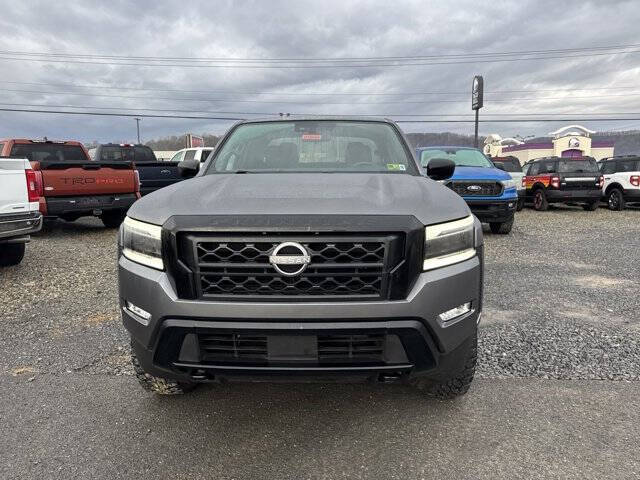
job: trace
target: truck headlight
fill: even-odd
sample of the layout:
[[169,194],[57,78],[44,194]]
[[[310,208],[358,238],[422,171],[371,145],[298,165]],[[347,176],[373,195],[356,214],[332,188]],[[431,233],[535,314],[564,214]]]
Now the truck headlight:
[[476,253],[474,245],[474,217],[471,215],[460,220],[429,226],[425,228],[425,252],[423,266],[423,270],[430,270],[457,263],[473,257]]
[[161,238],[161,227],[159,226],[135,220],[127,216],[122,224],[120,241],[123,255],[127,258],[133,261],[155,269],[162,270],[164,269],[162,257]]
[[500,182],[503,186],[505,190],[511,188],[516,188],[516,184],[514,180],[512,179],[508,179],[510,180],[503,180]]

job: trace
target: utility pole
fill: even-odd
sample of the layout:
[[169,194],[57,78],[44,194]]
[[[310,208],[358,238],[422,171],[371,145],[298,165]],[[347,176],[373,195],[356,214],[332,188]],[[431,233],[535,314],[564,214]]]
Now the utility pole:
[[137,129],[137,143],[139,144],[141,143],[140,138],[140,130],[139,123],[141,120],[141,118],[137,117],[135,117]]
[[483,76],[476,75],[473,80],[472,87],[472,110],[476,110],[475,111],[474,147],[478,149],[478,133],[479,115],[479,111],[483,106]]

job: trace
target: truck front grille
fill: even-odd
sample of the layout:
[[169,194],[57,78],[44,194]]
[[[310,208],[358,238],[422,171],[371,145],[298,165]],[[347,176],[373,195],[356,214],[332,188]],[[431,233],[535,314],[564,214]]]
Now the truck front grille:
[[[192,262],[199,296],[205,298],[230,298],[237,299],[294,297],[299,298],[333,297],[338,298],[380,298],[387,295],[389,271],[400,262],[396,255],[394,261],[390,260],[390,252],[393,248],[402,246],[398,236],[328,236],[316,235],[309,237],[290,235],[247,237],[238,236],[224,237],[191,237]],[[286,276],[276,270],[269,258],[277,247],[286,242],[295,242],[304,247],[310,260],[304,271],[294,276]]]
[[461,196],[465,197],[470,196],[500,196],[503,191],[503,187],[501,183],[493,181],[452,181],[445,184],[449,187],[449,188]]

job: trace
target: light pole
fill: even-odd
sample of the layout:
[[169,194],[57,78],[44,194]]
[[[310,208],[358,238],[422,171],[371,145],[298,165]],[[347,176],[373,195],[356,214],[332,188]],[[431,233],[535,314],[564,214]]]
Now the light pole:
[[141,118],[137,117],[135,117],[137,129],[137,143],[140,144],[140,130],[139,123],[141,120]]

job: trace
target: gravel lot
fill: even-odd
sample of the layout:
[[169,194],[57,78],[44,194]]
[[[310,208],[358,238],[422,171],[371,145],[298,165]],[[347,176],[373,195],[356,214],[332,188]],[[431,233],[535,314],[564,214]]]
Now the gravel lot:
[[0,272],[0,384],[0,422],[5,428],[0,440],[0,478],[218,478],[350,478],[509,478],[637,478],[639,474],[637,427],[640,420],[640,269],[640,211],[587,212],[574,208],[556,208],[544,214],[528,210],[519,213],[511,236],[486,235],[486,302],[480,338],[478,378],[467,396],[452,402],[426,401],[418,392],[402,385],[294,385],[242,384],[206,386],[183,398],[158,398],[141,390],[130,374],[127,338],[116,307],[115,234],[93,219],[58,224],[34,238],[21,265]]
[[[485,235],[486,266],[485,311],[481,325],[479,377],[533,377],[569,379],[639,380],[640,376],[640,272],[637,261],[640,256],[640,210],[583,212],[581,208],[557,207],[543,214],[526,209],[518,214],[514,230],[510,236]],[[0,372],[29,376],[79,371],[89,373],[130,374],[127,337],[120,323],[116,304],[115,231],[106,229],[95,219],[82,219],[73,223],[59,222],[37,236],[28,247],[26,258],[20,266],[4,270],[0,278],[0,307],[5,315],[0,325]]]

